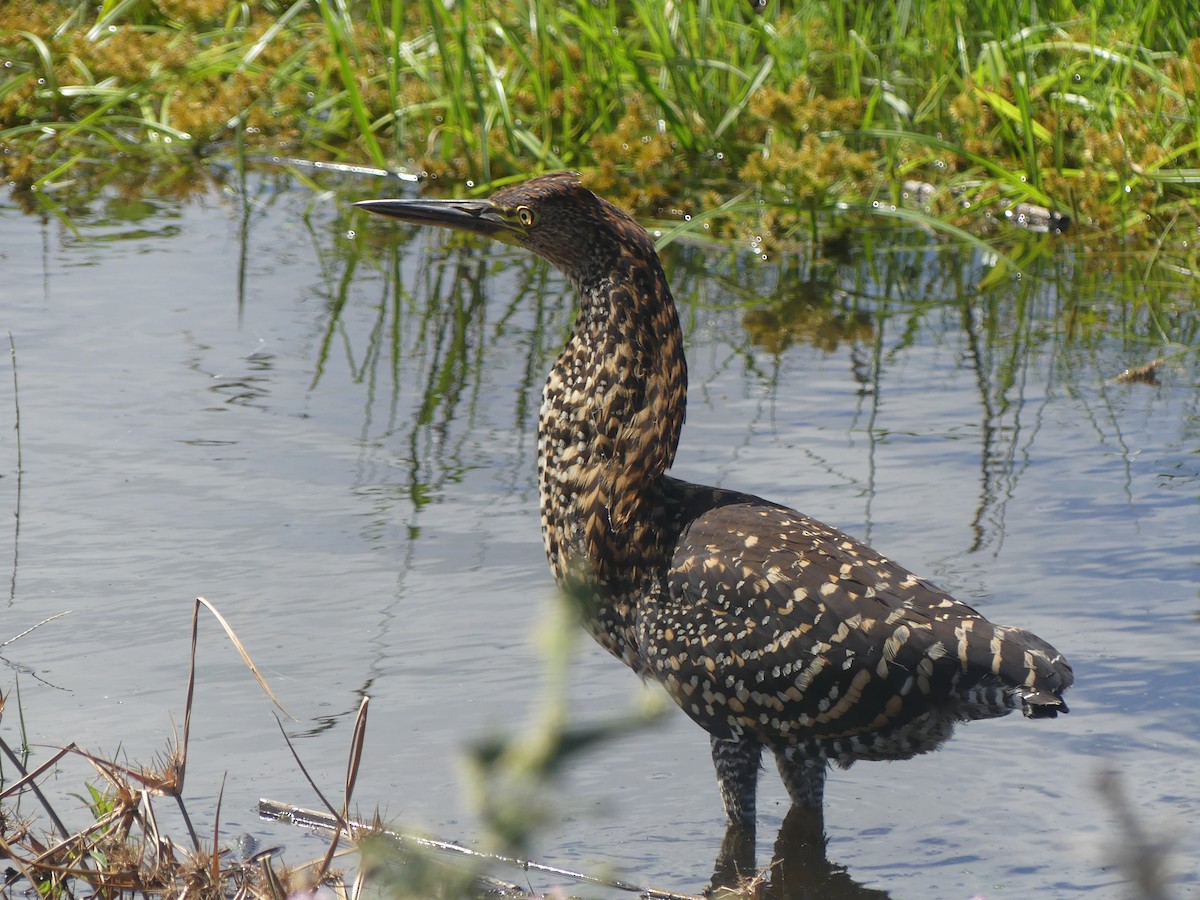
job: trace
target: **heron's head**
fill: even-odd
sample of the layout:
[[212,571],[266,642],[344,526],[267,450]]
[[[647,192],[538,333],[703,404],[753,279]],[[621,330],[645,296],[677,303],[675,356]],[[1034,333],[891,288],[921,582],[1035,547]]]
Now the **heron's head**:
[[653,244],[644,229],[630,216],[582,186],[578,173],[560,172],[536,177],[504,188],[487,199],[471,200],[417,199],[385,199],[361,201],[356,206],[413,224],[434,225],[485,236],[527,249],[549,260],[578,284],[588,283],[623,250],[635,257],[654,253]]

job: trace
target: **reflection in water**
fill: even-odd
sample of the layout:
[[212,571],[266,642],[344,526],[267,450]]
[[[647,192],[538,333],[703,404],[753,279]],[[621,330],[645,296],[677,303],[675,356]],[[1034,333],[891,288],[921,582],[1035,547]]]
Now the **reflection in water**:
[[[546,360],[563,339],[570,305],[555,302],[555,275],[547,269],[451,242],[430,255],[425,237],[413,230],[384,233],[361,230],[361,237],[354,217],[333,228],[335,239],[310,227],[313,252],[320,260],[320,282],[315,291],[322,303],[312,362],[310,393],[339,391],[345,378],[362,389],[352,394],[361,404],[357,479],[350,489],[369,506],[369,539],[396,557],[396,598],[379,611],[380,621],[368,644],[373,657],[369,677],[346,705],[335,714],[320,717],[311,733],[320,732],[349,717],[407,639],[405,615],[409,580],[417,559],[427,514],[479,468],[494,466],[495,449],[479,445],[496,413],[492,382],[506,372],[513,383],[512,413],[504,444],[516,444],[505,480],[509,494],[525,490],[532,475],[532,418],[536,413]],[[517,290],[496,291],[498,276],[513,278]],[[395,547],[390,525],[400,523],[402,539]],[[520,360],[520,374],[513,377],[510,356]]]
[[[672,245],[664,251],[686,331],[696,328],[702,315],[738,311],[741,328],[726,328],[716,336],[757,376],[769,399],[779,388],[779,359],[801,342],[830,355],[845,346],[862,407],[855,428],[871,446],[870,469],[862,485],[866,511],[864,539],[871,539],[875,442],[887,436],[875,424],[890,373],[925,332],[961,336],[963,365],[973,371],[978,393],[980,487],[969,550],[999,552],[1004,540],[1005,507],[1029,461],[1049,395],[1027,397],[1026,385],[1047,375],[1073,392],[1081,368],[1078,357],[1119,328],[1132,343],[1154,338],[1162,328],[1153,295],[1130,316],[1127,295],[1134,287],[1095,270],[1095,260],[1062,252],[1055,241],[1031,239],[1026,262],[1052,271],[1050,276],[997,280],[976,253],[934,249],[921,239],[914,248],[893,233],[865,236],[845,258],[815,261],[798,253],[769,266],[750,255]],[[536,325],[523,348],[523,375],[515,393],[514,432],[525,435],[539,402],[542,374],[570,325],[561,303],[548,316],[547,296],[564,291],[559,277],[539,261],[479,247],[446,236],[420,237],[450,249],[434,257],[421,256],[421,267],[406,288],[402,263],[418,231],[401,229],[384,240],[351,214],[331,227],[337,238],[312,230],[312,247],[321,262],[326,313],[311,388],[317,389],[339,345],[354,382],[365,384],[363,436],[374,429],[381,385],[388,384],[387,425],[373,440],[404,432],[410,473],[407,495],[419,506],[462,472],[462,444],[475,423],[474,401],[496,348],[512,340],[506,326],[520,308],[535,309]],[[343,319],[347,304],[361,301],[363,287],[377,280],[376,320],[367,334],[353,333]],[[1171,322],[1176,345],[1198,337],[1200,319],[1191,308]],[[399,399],[415,387],[398,379],[415,364],[423,391],[419,406],[406,417]],[[516,275],[516,290],[497,293],[489,285],[500,270]],[[1138,285],[1139,292],[1163,294],[1159,303],[1173,302],[1178,285]],[[483,311],[497,296],[507,305],[499,316]],[[530,473],[515,467],[511,474],[514,487]],[[777,362],[765,367],[759,350],[767,350]]]
[[[1155,372],[1166,369],[1156,354],[1176,364],[1176,374],[1187,381],[1200,339],[1200,313],[1186,281],[1145,282],[1135,264],[1098,268],[1098,261],[1047,239],[1032,239],[1021,255],[1030,272],[1002,280],[975,253],[907,246],[892,235],[864,234],[851,252],[836,260],[815,260],[798,253],[768,266],[734,253],[722,258],[690,253],[676,245],[666,251],[682,308],[699,303],[743,308],[741,355],[773,398],[779,387],[780,365],[768,369],[753,360],[756,347],[779,359],[800,342],[832,355],[846,344],[853,379],[859,387],[862,419],[856,426],[869,445],[869,471],[862,484],[865,504],[864,540],[871,540],[876,442],[888,436],[877,427],[878,412],[901,356],[932,332],[939,341],[960,341],[962,366],[973,372],[978,400],[979,497],[970,525],[973,539],[965,551],[999,553],[1005,540],[1006,507],[1032,460],[1046,409],[1061,391],[1086,398],[1096,382],[1122,373],[1124,360],[1097,379],[1092,375],[1098,346],[1117,336],[1128,345],[1131,359],[1156,357]],[[1126,461],[1137,452],[1124,442],[1111,407],[1095,410],[1098,440],[1115,442]],[[834,473],[833,462],[820,461]]]
[[769,867],[759,868],[755,862],[755,830],[730,826],[725,835],[715,864],[710,889],[718,894],[721,888],[734,889],[752,880],[754,885],[753,897],[763,900],[888,900],[887,892],[861,885],[850,876],[845,868],[829,860],[822,811],[793,806],[787,814],[778,833]]
[[792,271],[785,261],[781,266],[779,290],[764,303],[760,302],[744,314],[742,323],[750,340],[757,346],[775,355],[781,353],[800,340],[828,354],[844,344],[859,346],[873,342],[875,328],[871,314],[862,309],[855,309],[846,295],[838,286],[831,266],[824,266],[804,272]]

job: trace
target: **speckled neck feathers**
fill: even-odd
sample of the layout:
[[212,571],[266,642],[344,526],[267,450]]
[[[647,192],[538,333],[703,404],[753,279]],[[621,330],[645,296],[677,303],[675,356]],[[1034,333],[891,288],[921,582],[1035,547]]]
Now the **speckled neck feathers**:
[[[625,213],[595,197],[587,252],[575,253],[562,267],[579,289],[581,304],[572,335],[546,381],[539,423],[539,481],[544,541],[552,569],[560,585],[569,575],[593,586],[635,582],[641,574],[646,536],[661,477],[673,462],[684,418],[687,377],[680,326],[674,303],[649,235]],[[634,546],[641,548],[638,557],[627,552]]]

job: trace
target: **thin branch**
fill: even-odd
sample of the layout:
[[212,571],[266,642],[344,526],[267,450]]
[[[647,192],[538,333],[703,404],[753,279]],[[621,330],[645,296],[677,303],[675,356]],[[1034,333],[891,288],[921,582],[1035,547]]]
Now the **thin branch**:
[[0,649],[6,647],[40,627],[48,623],[71,613],[73,611],[67,610],[48,617],[24,630],[20,633],[0,643]]
[[639,894],[645,900],[704,900],[694,895],[674,893],[617,880],[604,878],[532,861],[474,850],[456,843],[410,835],[386,829],[375,828],[363,822],[346,820],[341,816],[303,808],[268,799],[259,799],[258,810],[260,817],[276,820],[300,827],[328,830],[347,829],[378,833],[400,843],[455,854],[480,861],[503,864],[525,870],[529,870],[572,879],[590,884]]

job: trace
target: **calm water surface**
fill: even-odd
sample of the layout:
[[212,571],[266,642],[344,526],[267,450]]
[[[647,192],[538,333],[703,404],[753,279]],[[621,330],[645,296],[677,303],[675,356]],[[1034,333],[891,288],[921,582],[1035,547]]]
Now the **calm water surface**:
[[[192,598],[203,594],[224,612],[297,722],[287,730],[318,783],[338,796],[355,708],[371,696],[367,749],[355,796],[361,807],[448,839],[473,840],[482,834],[460,755],[475,738],[528,726],[545,687],[537,630],[554,603],[537,528],[534,423],[543,376],[571,324],[573,299],[558,274],[518,253],[352,215],[349,200],[401,190],[358,182],[351,193],[314,194],[271,175],[242,192],[219,185],[189,202],[99,199],[70,210],[70,221],[27,216],[0,200],[0,327],[16,344],[23,472],[18,480],[14,385],[7,352],[0,378],[0,566],[0,642],[59,612],[71,612],[2,649],[1,691],[18,687],[36,763],[67,742],[149,763],[182,718]],[[1003,623],[1025,625],[1057,645],[1076,666],[1070,716],[1052,722],[994,721],[967,726],[941,753],[834,773],[827,790],[828,860],[809,860],[827,897],[1122,897],[1136,895],[1118,862],[1131,846],[1097,780],[1111,767],[1144,825],[1172,845],[1171,891],[1189,897],[1200,882],[1200,598],[1200,370],[1195,353],[1176,356],[1155,385],[1114,383],[1116,373],[1196,342],[1196,296],[1187,287],[1131,310],[1103,280],[1078,285],[1079,251],[1061,247],[1025,275],[980,288],[992,269],[977,255],[950,254],[909,233],[888,253],[867,239],[841,265],[824,267],[674,246],[665,255],[687,333],[692,389],[677,474],[766,495],[857,534]],[[724,827],[705,736],[679,713],[660,725],[576,759],[558,787],[536,856],[569,868],[609,868],[641,883],[696,892],[707,882]],[[314,855],[316,842],[255,817],[258,796],[316,806],[262,696],[214,621],[204,621],[186,799],[199,828],[210,830],[223,774],[222,833],[286,843],[289,863]],[[574,722],[603,722],[643,702],[637,679],[589,642],[579,641],[569,689]],[[766,864],[787,804],[773,770],[760,792],[759,861]],[[50,786],[66,798],[90,773],[67,768]],[[11,695],[3,735],[19,742]]]

